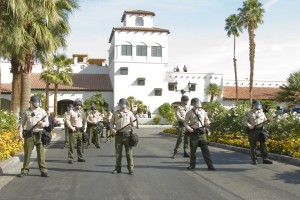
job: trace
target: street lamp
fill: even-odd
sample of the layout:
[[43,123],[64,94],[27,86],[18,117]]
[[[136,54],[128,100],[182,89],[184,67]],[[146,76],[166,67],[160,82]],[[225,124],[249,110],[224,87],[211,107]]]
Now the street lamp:
[[[187,86],[188,86],[188,90],[182,89],[178,91],[182,94],[182,96],[187,92],[189,92],[190,94],[191,89],[191,85],[193,85],[189,82]],[[175,84],[174,82],[175,92],[178,92],[177,87],[178,82],[176,80]]]

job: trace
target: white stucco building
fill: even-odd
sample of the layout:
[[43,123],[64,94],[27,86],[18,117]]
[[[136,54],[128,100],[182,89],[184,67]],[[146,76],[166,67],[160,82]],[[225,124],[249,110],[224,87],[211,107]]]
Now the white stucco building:
[[[124,11],[120,21],[123,23],[120,27],[113,27],[109,39],[110,47],[108,56],[104,55],[103,57],[109,57],[108,62],[104,59],[95,59],[89,58],[87,54],[73,54],[73,62],[72,67],[74,75],[73,78],[74,83],[73,86],[60,86],[58,98],[58,112],[61,113],[65,110],[66,105],[77,99],[85,100],[99,92],[101,92],[110,109],[115,109],[120,98],[127,98],[132,95],[136,100],[141,100],[145,105],[149,106],[152,113],[157,114],[159,106],[166,102],[171,104],[180,101],[181,95],[184,94],[190,98],[197,97],[204,102],[208,102],[210,97],[205,94],[204,90],[211,83],[217,84],[223,91],[222,95],[216,99],[225,105],[230,106],[235,103],[235,85],[233,80],[223,80],[223,74],[215,73],[201,73],[201,66],[198,67],[199,71],[190,71],[188,67],[182,66],[168,66],[168,39],[170,32],[168,29],[155,27],[155,13],[150,11],[134,10],[132,11]],[[254,98],[263,99],[273,99],[280,86],[286,83],[282,81],[254,81]],[[9,104],[11,97],[11,89],[12,75],[10,72],[10,63],[7,61],[1,61],[2,107],[9,108]],[[38,76],[42,71],[40,63],[33,66],[32,83],[32,94],[44,91],[45,86]],[[249,80],[241,80],[239,84],[240,95],[239,99],[248,100],[248,96]],[[53,90],[50,93],[50,111],[53,111]]]

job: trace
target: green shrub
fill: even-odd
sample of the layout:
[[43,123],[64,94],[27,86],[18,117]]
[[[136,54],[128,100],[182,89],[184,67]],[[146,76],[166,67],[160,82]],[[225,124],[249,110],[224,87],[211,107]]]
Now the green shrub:
[[9,131],[11,131],[17,129],[18,127],[17,117],[12,113],[8,111],[4,110],[0,110],[0,132]]
[[159,124],[159,123],[161,119],[161,117],[159,116],[155,116],[153,119],[154,124],[157,124],[155,125]]
[[172,124],[176,119],[175,116],[175,112],[174,110],[169,103],[166,103],[162,104],[159,108],[159,112],[160,116],[161,116],[167,120],[168,122]]

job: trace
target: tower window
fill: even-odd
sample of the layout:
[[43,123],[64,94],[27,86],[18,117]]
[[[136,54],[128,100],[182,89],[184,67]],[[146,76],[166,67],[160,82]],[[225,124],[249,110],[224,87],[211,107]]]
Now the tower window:
[[122,48],[121,51],[121,55],[126,56],[132,56],[132,45],[122,45],[121,48]]
[[136,48],[136,56],[147,56],[147,46],[145,45],[137,45]]
[[174,88],[177,86],[176,85],[175,83],[168,83],[168,90],[170,91],[174,91],[178,88]]
[[121,67],[120,70],[120,74],[123,75],[128,75],[128,67]]
[[137,17],[135,21],[135,25],[138,26],[144,26],[144,21],[142,17]]
[[155,96],[162,96],[162,88],[155,88],[154,91]]
[[138,78],[137,81],[138,85],[145,85],[145,78]]
[[190,91],[196,91],[196,84],[195,83],[191,83],[190,86]]
[[152,46],[151,49],[151,56],[154,57],[162,57],[162,47],[160,46]]

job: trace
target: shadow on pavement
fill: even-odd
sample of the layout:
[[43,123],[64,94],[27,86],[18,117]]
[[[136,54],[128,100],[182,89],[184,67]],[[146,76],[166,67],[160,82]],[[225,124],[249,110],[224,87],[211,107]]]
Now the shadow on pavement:
[[285,183],[298,184],[300,184],[300,170],[295,170],[297,171],[290,172],[286,172],[280,173],[275,175],[274,180],[284,180]]

